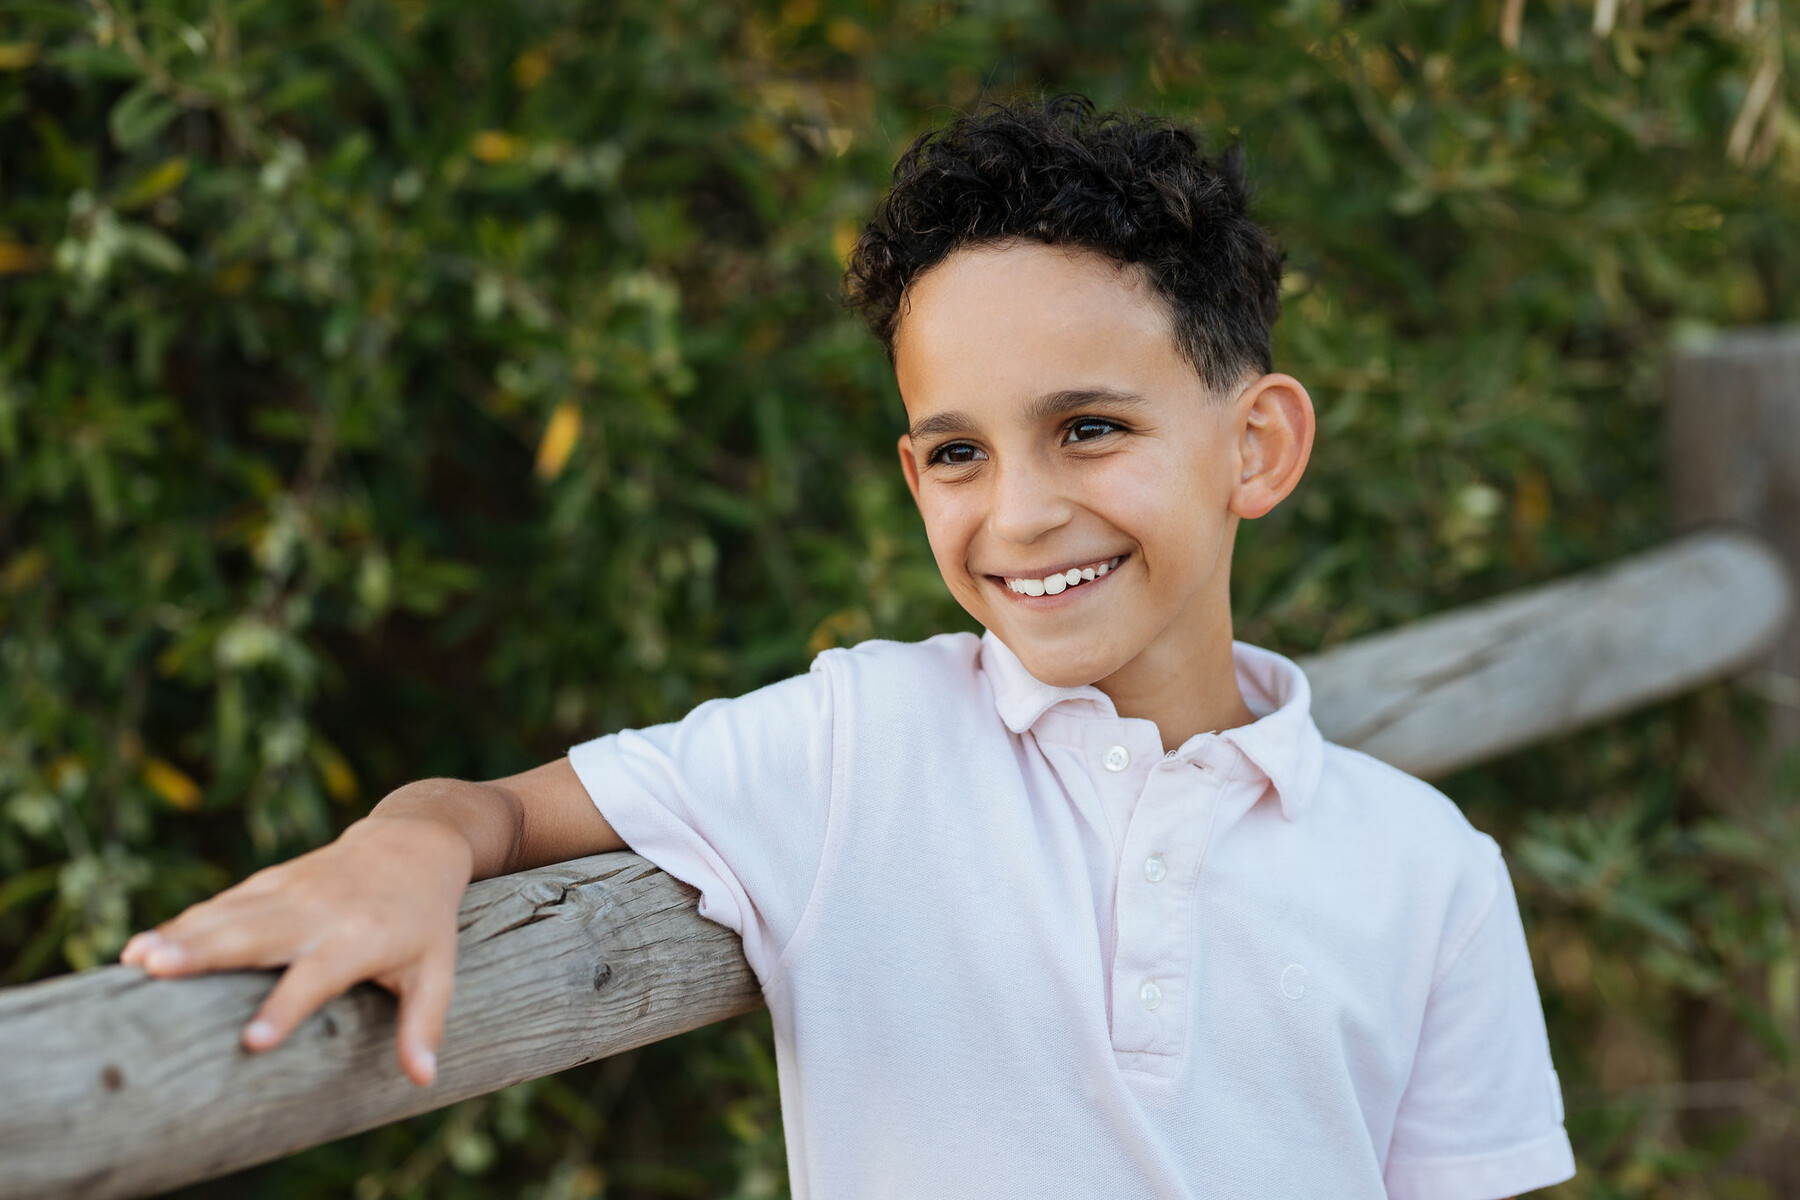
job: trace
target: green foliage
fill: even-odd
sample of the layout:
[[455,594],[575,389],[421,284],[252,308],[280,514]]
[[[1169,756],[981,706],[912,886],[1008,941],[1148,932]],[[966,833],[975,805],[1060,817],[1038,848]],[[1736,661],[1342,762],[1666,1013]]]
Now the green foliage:
[[[549,758],[574,741],[794,673],[824,644],[959,628],[893,465],[898,403],[881,353],[836,301],[841,257],[909,137],[981,97],[1065,89],[1188,118],[1246,145],[1266,216],[1291,255],[1276,361],[1313,389],[1322,433],[1307,484],[1239,542],[1239,634],[1294,653],[1616,556],[1662,538],[1658,353],[1686,327],[1793,319],[1800,304],[1800,124],[1794,98],[1795,13],[1772,0],[1473,2],[848,2],[219,0],[65,3],[0,1],[0,939],[9,983],[107,960],[127,934],[265,864],[325,840],[396,784],[428,773],[490,778]],[[1694,725],[1715,693],[1452,780],[1449,789],[1507,844],[1529,920],[1584,1172],[1560,1196],[1698,1196],[1728,1139],[1685,1138],[1667,1101],[1677,1005],[1750,969],[1771,982],[1740,1014],[1791,1062],[1796,998],[1792,815],[1749,819],[1697,800]],[[748,1020],[311,1152],[209,1190],[230,1195],[766,1196],[785,1190],[766,1024]]]

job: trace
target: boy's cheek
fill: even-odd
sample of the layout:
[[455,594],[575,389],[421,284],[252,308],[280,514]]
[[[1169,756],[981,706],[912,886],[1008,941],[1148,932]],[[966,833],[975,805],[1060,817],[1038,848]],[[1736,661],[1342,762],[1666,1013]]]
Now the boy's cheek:
[[928,495],[921,498],[919,505],[929,544],[941,574],[954,591],[957,586],[956,579],[958,575],[967,577],[966,559],[969,541],[962,531],[963,515]]

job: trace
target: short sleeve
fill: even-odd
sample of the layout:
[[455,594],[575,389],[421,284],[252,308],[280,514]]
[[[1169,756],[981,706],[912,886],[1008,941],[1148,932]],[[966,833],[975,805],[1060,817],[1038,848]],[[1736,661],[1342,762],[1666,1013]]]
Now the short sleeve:
[[1562,1124],[1562,1103],[1516,899],[1503,861],[1494,853],[1495,879],[1490,902],[1460,945],[1449,945],[1430,995],[1412,1072],[1397,1114],[1385,1172],[1391,1200],[1498,1200],[1561,1182],[1576,1173],[1572,1151]]
[[699,914],[740,934],[748,961],[765,985],[801,917],[820,867],[831,799],[832,698],[828,675],[816,668],[811,674],[786,680],[734,699],[707,701],[678,722],[604,736],[572,747],[569,761],[602,814],[632,850],[700,892]]

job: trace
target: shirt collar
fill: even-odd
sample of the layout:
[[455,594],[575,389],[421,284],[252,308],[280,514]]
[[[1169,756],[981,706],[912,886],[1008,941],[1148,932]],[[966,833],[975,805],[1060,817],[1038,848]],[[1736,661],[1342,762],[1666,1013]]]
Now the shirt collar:
[[[1231,648],[1237,681],[1244,700],[1257,719],[1250,724],[1219,732],[1218,737],[1233,744],[1275,789],[1284,818],[1295,821],[1311,803],[1323,771],[1323,739],[1310,715],[1310,686],[1302,670],[1287,657],[1235,640]],[[1064,688],[1043,683],[1028,672],[1016,655],[990,631],[982,636],[981,665],[993,689],[997,711],[1010,730],[1019,735],[1034,727],[1047,712],[1060,708],[1073,715],[1116,720],[1118,715],[1109,697],[1092,685]]]

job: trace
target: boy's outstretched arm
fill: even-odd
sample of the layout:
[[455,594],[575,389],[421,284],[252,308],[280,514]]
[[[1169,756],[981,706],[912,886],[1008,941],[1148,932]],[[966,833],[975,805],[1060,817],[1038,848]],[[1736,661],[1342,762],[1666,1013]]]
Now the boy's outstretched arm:
[[119,960],[159,978],[245,968],[287,968],[241,1036],[245,1047],[259,1051],[277,1045],[314,1010],[365,979],[394,992],[400,1003],[396,1048],[405,1074],[420,1086],[432,1082],[454,979],[458,908],[469,881],[625,847],[564,758],[517,775],[483,783],[434,778],[402,786],[326,846],[264,870],[127,942]]

